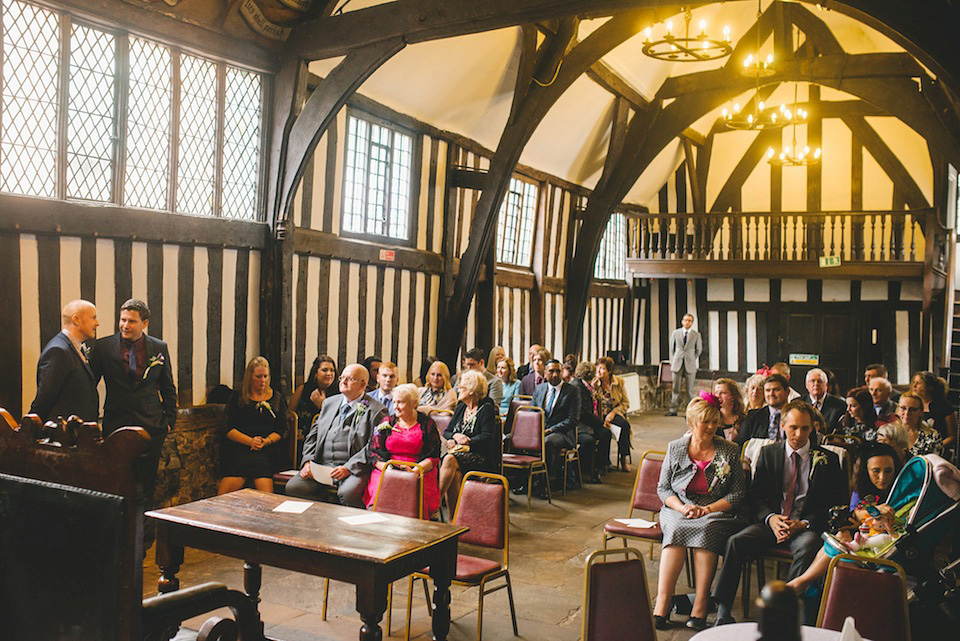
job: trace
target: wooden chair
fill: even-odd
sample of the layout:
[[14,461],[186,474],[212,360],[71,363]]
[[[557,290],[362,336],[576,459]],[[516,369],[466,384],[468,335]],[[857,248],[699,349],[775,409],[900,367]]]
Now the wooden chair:
[[[667,453],[660,451],[647,451],[642,456],[636,475],[627,518],[634,518],[634,510],[647,511],[651,513],[651,520],[656,521],[663,504],[656,492],[664,457]],[[612,519],[605,524],[602,536],[602,548],[607,549],[607,542],[617,537],[623,540],[623,547],[627,548],[628,540],[632,540],[650,543],[650,557],[652,561],[654,545],[662,541],[663,535],[658,522],[654,527],[646,528],[631,527]]]
[[672,393],[674,382],[674,375],[669,361],[661,361],[658,370],[658,382],[657,389],[659,396],[659,401],[660,407],[666,406],[666,397]]
[[[499,552],[500,561],[458,553],[455,577],[452,584],[479,588],[478,607],[477,641],[482,640],[483,607],[484,597],[503,588],[507,590],[514,635],[519,636],[508,565],[509,547],[508,499],[509,487],[507,479],[501,475],[472,471],[464,475],[459,498],[453,521],[455,525],[470,527],[469,531],[460,536],[459,544]],[[431,601],[427,586],[429,567],[410,576],[408,584],[408,593],[405,641],[409,641],[412,605],[413,583],[416,579],[422,580],[429,610]],[[489,588],[490,583],[502,577],[506,579],[504,583]]]
[[543,409],[532,406],[524,406],[518,408],[507,444],[508,452],[502,453],[502,466],[504,470],[511,469],[523,470],[527,472],[527,483],[528,511],[530,508],[533,482],[534,476],[541,475],[546,485],[548,502],[552,503],[548,473],[544,456],[544,427],[545,421]]
[[[855,618],[858,634],[873,641],[910,641],[910,626],[906,590],[906,578],[903,568],[895,562],[883,559],[866,559],[852,555],[842,554],[834,557],[829,564],[818,616],[817,627],[840,631],[846,618],[850,616]],[[885,572],[863,567],[865,563],[890,570]]]
[[503,434],[506,435],[510,433],[513,427],[513,422],[517,411],[520,407],[532,405],[532,396],[523,395],[517,394],[512,397],[509,406],[507,413],[502,426],[503,428]]
[[[596,550],[587,557],[585,571],[583,618],[582,623],[582,641],[656,641],[657,637],[655,631],[646,574],[641,553],[635,548]],[[605,560],[611,555],[626,555],[626,560],[612,562]]]
[[[416,463],[394,460],[386,461],[379,480],[373,506],[373,511],[420,519],[424,518],[423,510],[424,478],[423,468]],[[392,613],[392,582],[388,588],[386,618],[386,635],[390,637]],[[324,591],[321,616],[326,621],[329,587],[329,579],[324,577]]]
[[142,506],[138,498],[135,471],[140,458],[150,445],[147,431],[134,427],[121,428],[102,440],[99,425],[76,420],[49,424],[42,430],[49,440],[41,443],[32,437],[42,429],[38,417],[28,414],[17,427],[8,413],[2,411],[0,423],[0,566],[0,615],[5,639],[47,639],[76,638],[116,641],[169,638],[183,620],[223,607],[230,607],[236,620],[213,618],[202,627],[200,639],[228,639],[241,630],[244,639],[255,638],[257,630],[256,604],[243,594],[218,583],[206,583],[143,600]]

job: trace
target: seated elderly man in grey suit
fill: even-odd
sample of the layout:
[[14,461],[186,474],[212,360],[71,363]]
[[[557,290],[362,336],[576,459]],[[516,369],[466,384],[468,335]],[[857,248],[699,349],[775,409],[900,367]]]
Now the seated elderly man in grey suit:
[[330,476],[336,486],[338,498],[343,505],[364,508],[363,493],[368,483],[371,465],[367,458],[367,447],[374,429],[387,415],[386,407],[365,394],[369,373],[363,365],[353,364],[344,369],[339,381],[340,394],[332,396],[325,401],[305,440],[299,475],[293,477],[286,485],[286,495],[315,500],[324,500],[327,495],[323,486],[312,477],[310,462],[333,467]]

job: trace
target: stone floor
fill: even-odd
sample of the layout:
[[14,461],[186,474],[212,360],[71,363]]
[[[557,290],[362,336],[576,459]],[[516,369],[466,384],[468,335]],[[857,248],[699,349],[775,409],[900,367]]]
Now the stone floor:
[[[611,471],[602,485],[589,485],[554,498],[552,504],[534,498],[531,510],[526,512],[525,498],[510,497],[510,561],[520,638],[541,641],[571,641],[581,638],[584,568],[586,556],[601,545],[601,528],[608,519],[626,516],[634,475]],[[260,611],[268,636],[285,641],[321,641],[357,638],[360,622],[354,607],[353,586],[331,582],[327,622],[321,621],[322,579],[273,568],[264,567]],[[242,586],[241,563],[233,559],[189,549],[180,576],[183,586],[216,579],[238,589]],[[666,418],[660,413],[647,413],[632,417],[634,462],[638,462],[642,452],[651,449],[663,450],[668,442],[682,434],[686,427],[683,418]],[[450,641],[465,641],[476,639],[477,609],[477,590],[453,587]],[[505,589],[485,598],[483,635],[486,639],[499,640],[513,637]],[[430,624],[421,588],[414,592],[411,639],[429,640]],[[392,638],[403,639],[407,585],[402,581],[395,584]],[[144,568],[144,596],[155,594],[157,571],[151,550]],[[687,640],[694,634],[680,625],[658,634],[658,640]],[[643,548],[651,593],[656,591],[657,562],[649,560],[649,545]],[[682,575],[677,588],[678,593],[690,592]],[[202,624],[202,619],[185,622],[184,627],[196,629]]]

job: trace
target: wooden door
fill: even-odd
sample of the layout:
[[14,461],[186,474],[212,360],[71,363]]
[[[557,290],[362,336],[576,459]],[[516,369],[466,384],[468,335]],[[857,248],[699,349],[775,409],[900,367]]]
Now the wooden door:
[[[773,356],[769,362],[788,361],[791,353],[816,354],[820,356],[820,367],[831,370],[837,379],[841,395],[860,381],[859,373],[863,366],[859,363],[860,317],[853,314],[820,314],[780,312],[778,327],[770,327],[768,353]],[[805,376],[812,366],[791,366],[791,386],[801,394],[805,393]]]

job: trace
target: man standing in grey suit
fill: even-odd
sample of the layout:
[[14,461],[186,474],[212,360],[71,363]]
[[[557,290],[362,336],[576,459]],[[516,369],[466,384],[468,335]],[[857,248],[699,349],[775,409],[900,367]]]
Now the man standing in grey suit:
[[682,327],[672,331],[669,348],[671,354],[670,363],[674,378],[674,388],[670,410],[665,415],[670,416],[676,416],[681,400],[680,382],[686,380],[686,394],[692,397],[696,374],[702,349],[702,342],[700,334],[692,328],[694,318],[692,314],[686,313],[682,318]]
[[367,458],[367,446],[374,428],[388,415],[385,407],[365,393],[369,377],[367,369],[358,363],[344,368],[339,381],[340,394],[332,396],[325,401],[304,442],[300,473],[287,482],[286,493],[291,496],[322,501],[326,496],[323,485],[313,478],[310,462],[332,467],[330,475],[342,504],[362,508],[364,491],[368,483],[371,465]]

